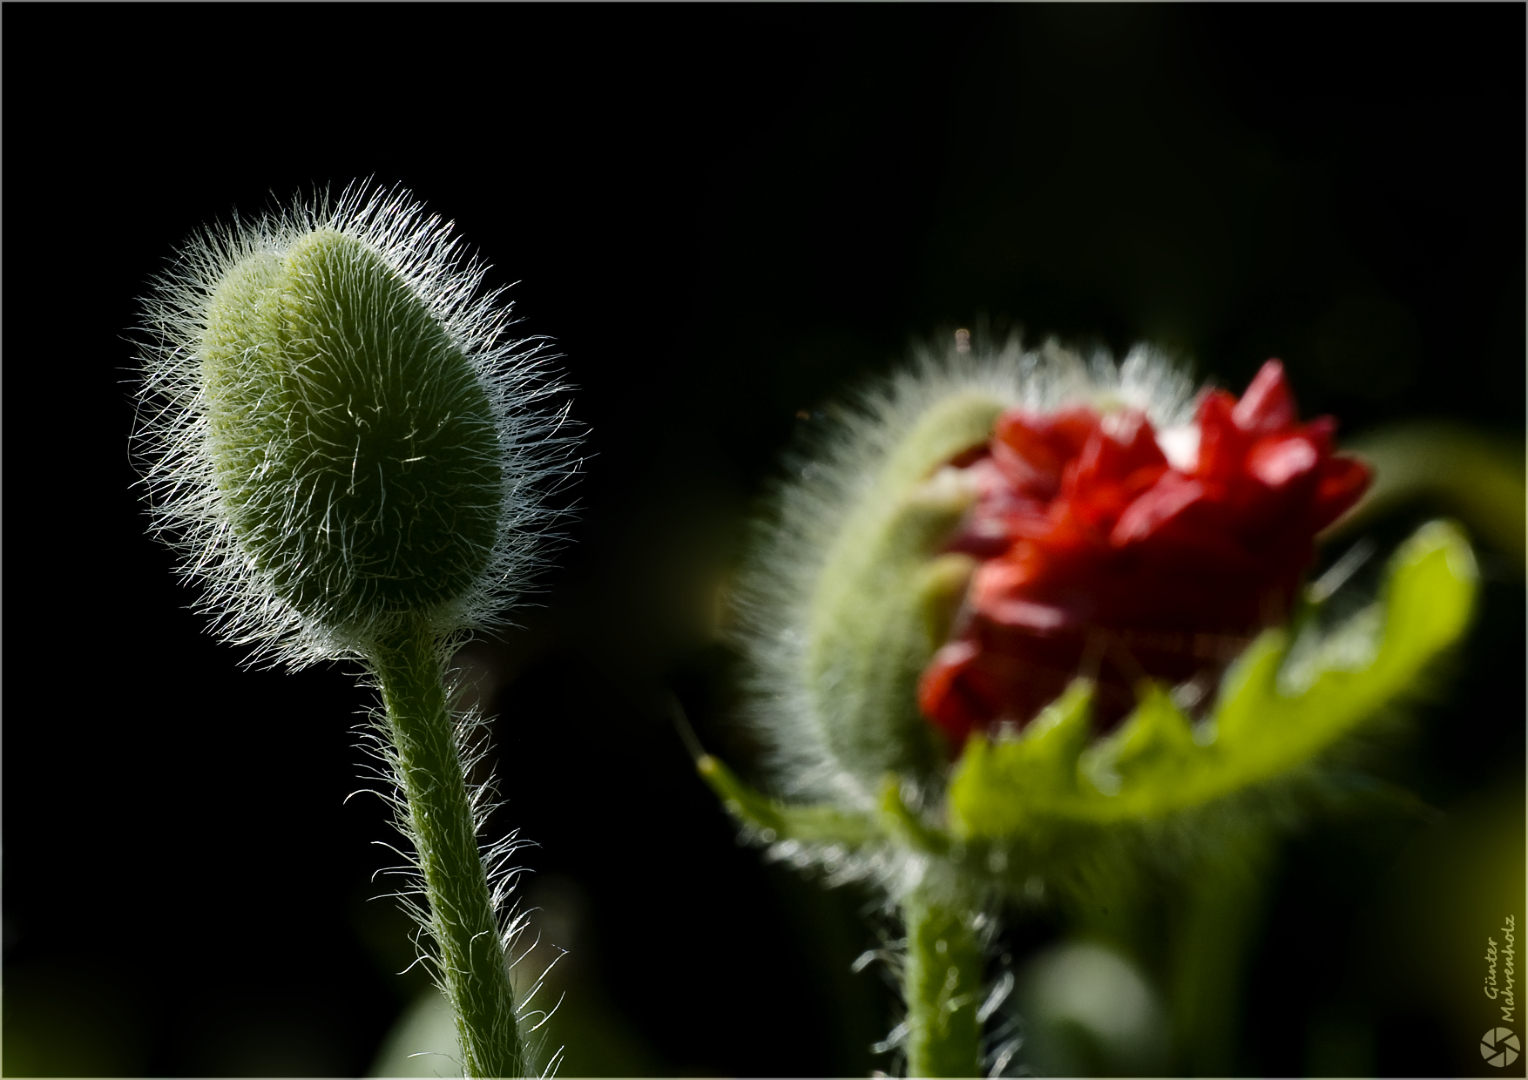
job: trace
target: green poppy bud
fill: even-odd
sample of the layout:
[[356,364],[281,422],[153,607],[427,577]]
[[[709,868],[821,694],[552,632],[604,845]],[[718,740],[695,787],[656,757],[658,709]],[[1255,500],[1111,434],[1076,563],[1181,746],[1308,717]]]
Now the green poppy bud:
[[407,619],[446,632],[488,624],[525,585],[536,560],[531,546],[552,515],[542,495],[567,469],[563,416],[543,406],[560,388],[541,375],[543,342],[506,339],[508,307],[480,290],[484,267],[460,257],[448,227],[402,195],[354,191],[331,206],[323,201],[193,240],[147,302],[148,325],[157,340],[143,357],[145,418],[139,433],[158,530],[174,538],[184,555],[183,571],[205,582],[204,603],[224,636],[295,663],[362,651]]

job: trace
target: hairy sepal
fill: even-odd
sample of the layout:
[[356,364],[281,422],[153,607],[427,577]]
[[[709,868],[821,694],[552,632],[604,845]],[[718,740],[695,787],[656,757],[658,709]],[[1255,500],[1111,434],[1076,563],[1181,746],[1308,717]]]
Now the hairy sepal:
[[965,394],[943,401],[919,423],[850,517],[826,561],[811,610],[806,673],[818,713],[835,717],[824,730],[830,753],[869,790],[889,771],[922,777],[933,772],[943,749],[917,709],[917,677],[949,630],[939,612],[952,613],[970,572],[969,559],[935,559],[937,548],[970,505],[969,494],[929,479],[941,463],[986,439],[1002,404],[982,394]]

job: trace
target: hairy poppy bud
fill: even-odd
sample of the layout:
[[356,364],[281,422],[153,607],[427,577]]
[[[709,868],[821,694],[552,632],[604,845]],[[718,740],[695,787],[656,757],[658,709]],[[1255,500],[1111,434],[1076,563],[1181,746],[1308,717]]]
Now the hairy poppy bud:
[[1106,412],[1086,403],[1046,414],[1015,408],[999,417],[989,442],[962,462],[958,480],[975,493],[971,513],[943,547],[980,558],[958,629],[922,675],[918,697],[924,714],[958,743],[972,731],[1006,721],[1022,726],[1082,673],[1095,677],[1094,711],[1109,726],[1131,709],[1142,677],[1174,684],[1220,673],[1261,630],[1286,621],[1302,577],[1314,559],[1314,535],[1354,504],[1370,482],[1365,464],[1333,453],[1334,422],[1326,417],[1300,425],[1281,364],[1269,360],[1240,400],[1218,389],[1202,396],[1192,424],[1158,433],[1146,413],[1129,407]]
[[489,623],[524,584],[535,559],[533,542],[546,525],[545,482],[567,472],[562,417],[539,406],[558,387],[541,377],[542,342],[507,339],[508,307],[480,290],[484,267],[461,256],[447,226],[402,195],[356,189],[331,206],[324,200],[193,240],[147,302],[147,326],[156,339],[144,355],[143,423],[139,433],[158,530],[172,537],[184,554],[184,572],[204,581],[204,602],[225,637],[296,663],[364,651],[408,619],[445,633]]
[[774,731],[780,769],[793,790],[866,804],[875,800],[887,771],[921,779],[936,776],[946,757],[945,740],[919,712],[918,682],[923,669],[948,637],[983,549],[980,544],[951,542],[973,530],[972,513],[985,513],[977,467],[955,469],[989,453],[994,426],[1003,416],[1047,414],[1072,405],[1116,402],[1164,427],[1190,418],[1191,385],[1151,351],[1138,348],[1119,366],[1103,358],[1092,364],[1055,346],[1030,354],[1011,346],[997,355],[961,354],[946,360],[926,359],[920,371],[903,376],[839,424],[781,492],[779,517],[759,540],[760,559],[742,585],[750,632],[745,642],[758,671],[757,721]]

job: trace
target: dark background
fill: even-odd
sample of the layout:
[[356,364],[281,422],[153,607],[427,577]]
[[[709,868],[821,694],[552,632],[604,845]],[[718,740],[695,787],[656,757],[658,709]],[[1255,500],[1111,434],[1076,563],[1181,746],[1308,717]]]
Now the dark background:
[[[164,548],[149,540],[128,450],[136,295],[198,226],[359,176],[409,187],[491,261],[531,332],[556,337],[591,451],[567,545],[520,628],[464,656],[491,711],[507,803],[495,823],[538,842],[523,860],[578,919],[572,976],[630,1050],[618,1071],[737,1075],[865,1074],[891,1008],[875,975],[846,969],[876,938],[852,889],[828,894],[747,851],[692,771],[667,715],[675,694],[707,744],[747,768],[752,747],[728,721],[735,658],[715,636],[714,593],[736,557],[742,519],[807,411],[960,325],[1124,347],[1143,338],[1165,344],[1237,392],[1268,355],[1284,358],[1306,413],[1334,412],[1353,433],[1405,418],[1451,418],[1521,443],[1524,421],[1524,9],[1520,5],[1316,7],[104,7],[4,6],[4,1069],[69,1075],[357,1074],[417,986],[398,918],[370,880],[389,832],[375,799],[340,800],[359,785],[352,725],[368,702],[345,671],[242,672],[238,653],[207,638]],[[1524,612],[1521,563],[1485,548],[1486,601],[1448,697],[1421,706],[1412,737],[1385,766],[1446,815],[1432,827],[1350,818],[1313,825],[1287,843],[1252,957],[1235,1069],[1251,1073],[1485,1074],[1475,1043],[1494,1015],[1479,993],[1485,935],[1522,902]],[[1045,921],[1013,933],[1021,951],[1062,932]],[[1431,508],[1411,505],[1385,527],[1396,536]]]

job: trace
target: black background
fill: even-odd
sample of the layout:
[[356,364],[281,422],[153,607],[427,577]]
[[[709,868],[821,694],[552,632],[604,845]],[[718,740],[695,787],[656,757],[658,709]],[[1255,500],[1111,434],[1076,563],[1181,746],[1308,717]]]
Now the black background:
[[[666,712],[676,694],[706,743],[747,766],[750,744],[727,720],[735,658],[710,632],[709,599],[737,553],[740,521],[806,412],[906,356],[908,343],[970,324],[1112,345],[1160,341],[1236,391],[1268,355],[1284,357],[1306,413],[1335,412],[1352,433],[1405,417],[1449,417],[1521,441],[1524,416],[1524,10],[1521,6],[1035,7],[4,7],[4,959],[6,1068],[78,1074],[356,1074],[418,983],[392,974],[407,962],[402,926],[370,881],[388,831],[375,799],[340,800],[358,785],[352,724],[368,702],[345,671],[241,672],[238,653],[207,638],[164,548],[149,540],[128,451],[137,298],[183,238],[204,224],[359,176],[408,187],[489,259],[530,332],[556,337],[590,452],[567,545],[520,629],[469,649],[491,711],[508,804],[495,821],[537,841],[524,863],[584,905],[581,979],[644,1039],[652,1068],[695,1074],[864,1074],[890,1014],[875,976],[845,970],[874,935],[852,890],[827,895],[748,851],[693,774]],[[1266,1076],[1366,1061],[1384,1075],[1483,1072],[1474,1041],[1491,1020],[1473,953],[1500,918],[1469,874],[1522,857],[1523,571],[1486,549],[1487,601],[1448,700],[1425,705],[1398,774],[1448,816],[1432,830],[1348,820],[1305,831],[1287,847],[1252,964],[1237,1069]],[[1460,883],[1433,894],[1405,885],[1447,873],[1434,849],[1462,845]],[[1329,1030],[1356,1032],[1368,1058],[1325,1057]]]

